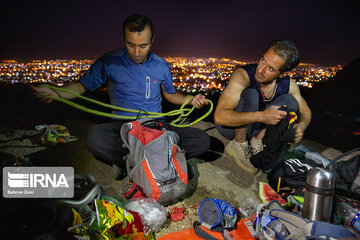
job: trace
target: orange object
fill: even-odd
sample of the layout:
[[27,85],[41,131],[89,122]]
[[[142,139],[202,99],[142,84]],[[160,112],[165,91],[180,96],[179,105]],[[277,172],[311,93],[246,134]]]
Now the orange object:
[[[193,228],[189,228],[182,231],[170,233],[158,238],[158,240],[202,240],[202,238],[199,238],[195,233]],[[237,224],[236,229],[230,231],[230,234],[233,240],[253,240],[256,239],[252,237],[249,231],[244,222],[244,221],[248,221],[248,219],[241,219]],[[201,226],[200,225],[201,228],[215,238],[219,239],[223,239],[223,237],[221,233],[213,231],[211,231]]]

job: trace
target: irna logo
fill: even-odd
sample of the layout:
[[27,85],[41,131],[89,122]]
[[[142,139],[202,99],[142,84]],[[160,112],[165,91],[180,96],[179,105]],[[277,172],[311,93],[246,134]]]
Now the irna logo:
[[50,186],[55,187],[66,187],[68,188],[69,186],[66,179],[65,174],[39,174],[41,173],[33,174],[26,174],[12,173],[8,172],[8,186],[14,188],[32,188],[41,187],[46,188]]
[[72,198],[74,195],[74,171],[73,167],[3,167],[3,197],[8,198]]

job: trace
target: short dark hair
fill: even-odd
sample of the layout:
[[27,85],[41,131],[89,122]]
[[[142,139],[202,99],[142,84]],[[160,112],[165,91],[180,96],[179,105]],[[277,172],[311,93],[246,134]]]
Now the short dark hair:
[[142,32],[145,28],[146,26],[150,27],[151,33],[151,40],[155,34],[153,33],[154,27],[151,20],[147,17],[143,15],[139,14],[134,14],[136,15],[132,15],[126,18],[123,24],[123,34],[125,38],[125,29],[128,28],[130,32]]
[[300,59],[298,51],[294,43],[288,40],[273,40],[267,48],[265,52],[269,49],[272,48],[278,56],[280,56],[285,62],[281,68],[279,69],[281,73],[292,70],[293,69],[300,63]]

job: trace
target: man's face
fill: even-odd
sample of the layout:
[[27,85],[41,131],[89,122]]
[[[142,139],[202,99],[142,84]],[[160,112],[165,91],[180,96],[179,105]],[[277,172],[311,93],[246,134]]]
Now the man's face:
[[284,59],[277,55],[273,49],[274,48],[269,48],[262,57],[259,62],[256,70],[255,79],[260,83],[267,84],[265,83],[270,83],[278,77],[279,77],[280,73],[280,69],[283,65],[285,63]]
[[147,58],[149,54],[153,40],[152,38],[151,40],[151,32],[150,27],[146,26],[143,31],[139,32],[130,32],[128,28],[125,28],[125,43],[129,58],[133,61],[138,64],[140,64],[147,60]]

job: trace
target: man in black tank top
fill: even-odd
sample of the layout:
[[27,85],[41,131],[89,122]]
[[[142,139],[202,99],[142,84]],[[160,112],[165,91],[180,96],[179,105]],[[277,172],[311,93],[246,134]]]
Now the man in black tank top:
[[298,112],[298,121],[294,124],[295,134],[295,143],[302,139],[306,127],[310,124],[311,118],[311,112],[305,100],[301,95],[298,87],[294,80],[284,74],[284,73],[293,69],[298,65],[300,61],[297,49],[293,43],[287,40],[274,40],[268,47],[258,63],[247,65],[234,71],[218,102],[215,112],[214,118],[217,130],[225,137],[232,141],[225,147],[225,151],[234,158],[237,164],[245,170],[253,174],[258,170],[250,163],[250,158],[263,150],[262,140],[265,135],[265,129],[266,125],[275,125],[281,121],[287,115],[286,111],[278,110],[281,106],[285,105],[294,112]]

